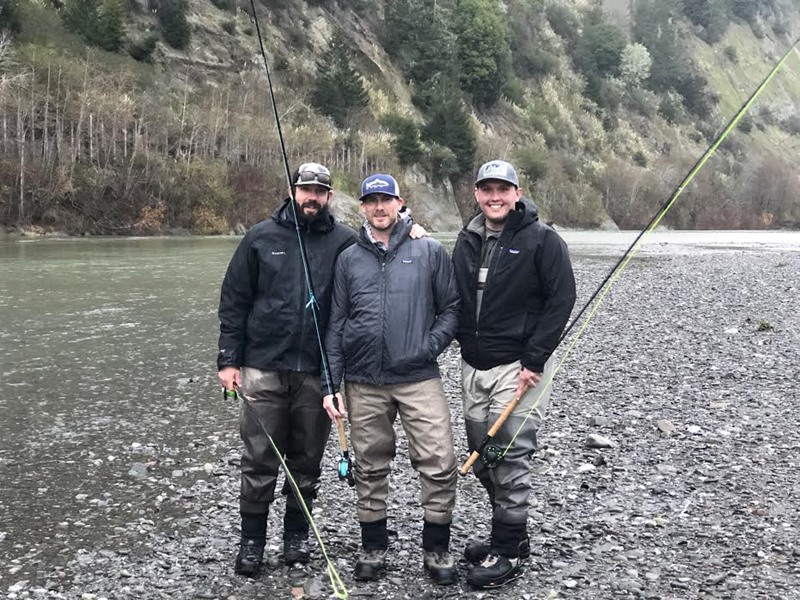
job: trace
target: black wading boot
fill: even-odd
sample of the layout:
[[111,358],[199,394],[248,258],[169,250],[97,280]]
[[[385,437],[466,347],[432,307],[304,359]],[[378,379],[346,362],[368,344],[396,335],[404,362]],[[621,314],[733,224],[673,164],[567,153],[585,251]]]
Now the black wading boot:
[[520,577],[522,573],[520,565],[520,558],[508,557],[499,555],[492,550],[482,563],[472,568],[467,576],[467,583],[471,586],[478,589],[488,589],[500,587]]
[[520,577],[522,573],[521,564],[521,554],[523,547],[527,547],[527,554],[530,555],[530,545],[528,540],[526,523],[505,523],[493,518],[491,541],[489,553],[480,564],[472,568],[468,574],[467,579],[468,584],[475,588],[482,589],[488,589],[500,587]]
[[255,578],[262,568],[267,522],[267,513],[260,514],[241,513],[241,526],[242,534],[234,567],[237,574]]
[[449,551],[450,531],[450,524],[436,524],[425,521],[423,527],[423,566],[433,582],[440,585],[452,585],[458,581],[458,573],[454,558]]
[[[467,543],[464,552],[464,557],[469,563],[476,564],[483,562],[490,553],[491,548],[491,544],[490,540],[475,540]],[[519,544],[519,558],[526,559],[530,557],[530,544],[527,535]]]
[[[290,566],[296,563],[308,564],[310,556],[310,551],[308,538],[309,534],[309,526],[300,508],[293,504],[292,505],[287,497],[287,505],[284,520],[284,560],[285,564]],[[306,500],[309,511],[311,510],[311,499]]]
[[386,568],[386,557],[388,546],[387,520],[385,518],[374,522],[361,522],[362,549],[359,555],[354,571],[354,579],[361,581],[376,581],[384,575]]

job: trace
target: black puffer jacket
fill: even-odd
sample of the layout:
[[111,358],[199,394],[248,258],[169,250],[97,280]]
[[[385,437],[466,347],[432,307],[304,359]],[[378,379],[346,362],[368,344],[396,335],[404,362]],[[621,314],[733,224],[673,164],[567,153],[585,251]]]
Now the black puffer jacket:
[[428,237],[414,240],[409,238],[410,221],[400,221],[392,231],[389,250],[386,254],[375,246],[362,227],[357,244],[342,252],[337,261],[330,324],[326,336],[326,346],[334,386],[337,391],[342,378],[351,382],[381,385],[418,382],[440,376],[436,359],[453,339],[458,321],[459,302],[451,263],[446,251],[439,242]]
[[[265,370],[287,370],[319,374],[321,359],[311,308],[307,308],[308,296],[297,236],[289,199],[270,218],[254,226],[245,236],[232,257],[222,285],[219,309],[220,328],[218,368],[229,366],[247,366]],[[301,227],[317,304],[321,331],[326,327],[329,316],[333,268],[336,258],[341,251],[354,243],[357,234],[350,228],[335,221],[329,213]]]
[[555,349],[568,320],[576,298],[574,276],[566,244],[554,230],[538,220],[538,211],[531,201],[523,198],[509,215],[489,265],[479,318],[476,319],[478,272],[480,267],[483,238],[476,230],[476,223],[483,218],[480,214],[460,232],[453,253],[453,260],[458,288],[462,301],[462,310],[457,336],[464,360],[474,368],[483,370],[520,360],[523,366],[534,372],[542,372],[546,361]]

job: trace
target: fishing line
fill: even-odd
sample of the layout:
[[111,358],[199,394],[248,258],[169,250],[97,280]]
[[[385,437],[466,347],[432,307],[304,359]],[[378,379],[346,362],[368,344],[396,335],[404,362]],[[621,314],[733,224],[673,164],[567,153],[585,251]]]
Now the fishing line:
[[[599,309],[604,299],[648,236],[658,225],[686,188],[719,147],[784,65],[800,40],[798,37],[789,47],[781,58],[747,99],[673,192],[657,211],[649,223],[638,235],[630,246],[620,258],[563,333],[556,348],[560,345],[591,304],[592,308],[565,351],[554,371],[544,382],[535,401],[527,413],[506,447],[502,450],[499,460],[503,458],[515,441],[527,421],[539,405],[544,394],[551,386],[554,378],[559,371]],[[460,470],[465,475],[469,467],[479,458],[491,441],[493,436],[487,436],[478,450],[474,451]],[[498,418],[492,429],[498,429],[502,422]],[[518,402],[522,395],[514,399]],[[512,412],[507,410],[502,415]]]
[[317,541],[327,565],[326,571],[331,582],[334,596],[339,599],[346,600],[349,596],[346,588],[328,553],[319,531],[308,507],[303,498],[298,485],[286,463],[282,453],[273,439],[264,426],[252,405],[253,400],[238,389],[225,391],[226,398],[233,397],[240,399],[243,403],[245,410],[249,410],[258,426],[267,438],[275,454],[278,458],[286,474],[286,478]]

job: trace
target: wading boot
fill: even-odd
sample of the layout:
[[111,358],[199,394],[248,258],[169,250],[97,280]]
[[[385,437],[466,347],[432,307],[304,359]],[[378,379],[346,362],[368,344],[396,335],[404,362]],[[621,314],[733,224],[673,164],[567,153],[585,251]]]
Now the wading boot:
[[309,550],[308,532],[287,532],[284,537],[284,561],[286,565],[291,565],[295,563],[307,564],[309,562],[310,548]]
[[234,566],[236,574],[252,577],[256,577],[259,573],[263,564],[263,554],[265,545],[268,511],[258,513],[241,512],[241,538]]
[[360,521],[362,548],[354,570],[354,579],[362,581],[377,581],[386,571],[386,557],[388,546],[388,539],[387,520],[385,519],[369,522]]
[[424,551],[423,556],[423,565],[425,570],[433,582],[439,585],[451,585],[456,583],[458,579],[458,573],[454,558],[449,551]]
[[[283,538],[284,542],[284,561],[286,565],[290,566],[296,563],[305,564],[309,562],[310,551],[308,538],[309,532],[309,526],[302,510],[298,504],[296,499],[293,495],[287,497],[286,509],[283,522],[284,526]],[[304,502],[310,513],[313,508],[313,501],[311,497],[304,496]]]
[[354,569],[354,579],[361,581],[377,581],[385,574],[387,549],[373,548],[371,549],[363,549],[360,553]]
[[242,538],[235,561],[235,572],[240,575],[251,577],[256,577],[259,573],[263,564],[264,543],[251,539]]
[[511,558],[491,552],[482,563],[472,568],[467,576],[467,583],[471,586],[477,589],[488,589],[500,587],[518,578],[522,575],[519,558]]
[[454,558],[449,551],[450,535],[450,523],[433,523],[426,520],[423,523],[422,537],[423,555],[423,567],[433,582],[439,585],[450,585],[456,583],[458,579],[458,573]]
[[[491,545],[489,540],[482,541],[478,540],[474,540],[467,543],[464,552],[464,557],[469,563],[476,564],[483,562],[490,553]],[[530,544],[527,535],[519,544],[519,558],[526,559],[530,557]]]

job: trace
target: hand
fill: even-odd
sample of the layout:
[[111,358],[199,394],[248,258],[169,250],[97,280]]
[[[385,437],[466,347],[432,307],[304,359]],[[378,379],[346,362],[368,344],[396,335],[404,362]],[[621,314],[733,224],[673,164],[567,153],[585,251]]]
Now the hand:
[[519,376],[519,384],[516,392],[523,394],[529,389],[539,384],[542,378],[542,373],[538,373],[531,371],[524,367],[522,367]]
[[233,390],[241,386],[241,375],[239,367],[228,366],[221,369],[218,373],[218,377],[225,390]]
[[409,237],[412,239],[417,239],[429,236],[429,235],[425,228],[415,222],[409,232]]
[[341,394],[337,392],[334,396],[329,394],[323,397],[323,407],[331,420],[331,421],[335,423],[337,419],[341,419],[347,416],[346,409]]

